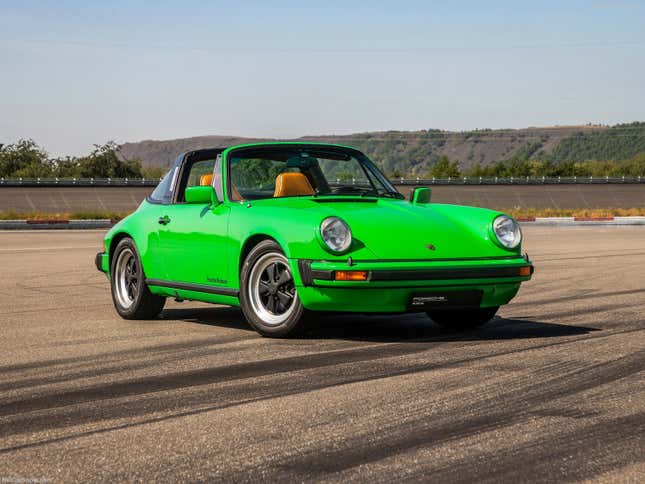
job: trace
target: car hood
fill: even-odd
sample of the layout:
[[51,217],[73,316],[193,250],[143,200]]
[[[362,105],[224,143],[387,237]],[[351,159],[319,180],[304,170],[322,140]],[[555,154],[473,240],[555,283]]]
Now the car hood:
[[439,204],[416,205],[404,200],[376,199],[346,202],[339,200],[311,200],[325,216],[337,216],[349,223],[356,244],[362,244],[380,259],[433,259],[508,256],[514,253],[501,248],[491,238],[491,224],[498,212],[481,208]]

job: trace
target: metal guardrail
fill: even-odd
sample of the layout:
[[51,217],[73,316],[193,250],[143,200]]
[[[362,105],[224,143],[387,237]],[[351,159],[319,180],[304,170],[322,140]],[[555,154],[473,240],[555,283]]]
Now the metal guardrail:
[[41,186],[48,187],[54,186],[67,187],[72,187],[76,186],[80,187],[95,186],[99,187],[120,186],[134,186],[153,187],[157,186],[160,180],[155,178],[151,179],[105,178],[0,178],[0,186],[7,186],[14,187],[18,186],[33,187]]
[[[645,184],[645,176],[629,177],[622,177],[470,177],[448,178],[389,178],[396,185],[408,185],[412,186],[427,185],[536,185],[569,184]],[[133,187],[139,186],[148,187],[154,187],[159,183],[159,179],[98,178],[15,178],[14,178],[0,178],[0,186],[14,187],[18,186],[33,187],[42,186],[49,187],[53,186],[68,187],[86,187],[90,186],[105,187],[113,186],[120,187],[128,186]],[[353,180],[353,184],[361,184]],[[342,183],[350,183],[349,180]]]
[[645,176],[631,177],[622,176],[624,177],[471,177],[449,178],[433,178],[427,179],[417,178],[413,179],[399,178],[391,178],[390,181],[398,185],[536,185],[559,184],[638,184],[645,183]]

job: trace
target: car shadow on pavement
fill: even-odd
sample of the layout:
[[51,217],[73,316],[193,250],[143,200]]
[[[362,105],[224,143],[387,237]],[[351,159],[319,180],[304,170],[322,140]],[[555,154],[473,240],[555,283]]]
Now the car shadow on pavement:
[[[372,342],[413,342],[427,341],[435,339],[443,341],[468,341],[549,338],[582,335],[601,330],[597,328],[559,323],[537,321],[531,318],[518,319],[497,317],[483,327],[473,330],[461,332],[452,332],[438,326],[423,314],[383,315],[326,314],[308,322],[304,340],[327,339],[350,340]],[[211,326],[252,331],[239,308],[225,307],[213,307],[215,308],[169,309],[163,311],[162,318],[168,320],[176,320]]]
[[236,307],[227,307],[215,306],[213,307],[206,307],[179,309],[164,309],[161,314],[160,319],[167,320],[175,320],[218,327],[237,329],[250,332],[255,331],[246,321],[241,310]]
[[307,338],[324,339],[346,339],[379,342],[413,342],[437,340],[444,341],[469,341],[547,338],[582,335],[588,334],[599,329],[588,327],[538,321],[528,319],[496,318],[482,327],[468,331],[456,332],[441,328],[424,315],[418,314],[383,316],[341,316],[336,319],[326,316],[317,321],[307,334]]

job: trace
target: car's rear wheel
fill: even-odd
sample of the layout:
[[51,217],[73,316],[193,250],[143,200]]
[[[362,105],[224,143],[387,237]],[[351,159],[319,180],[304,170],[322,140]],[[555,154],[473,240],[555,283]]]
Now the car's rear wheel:
[[477,328],[489,322],[495,315],[499,307],[489,307],[485,308],[481,308],[445,310],[436,310],[428,311],[427,314],[432,320],[443,328],[453,331],[463,331]]
[[151,293],[145,282],[145,276],[139,255],[133,240],[129,238],[123,238],[117,245],[112,256],[111,267],[111,292],[114,305],[119,315],[125,319],[152,319],[160,313],[165,303],[165,298]]
[[261,334],[268,337],[290,337],[302,334],[304,330],[304,321],[305,311],[298,297],[290,267],[287,259],[278,244],[270,239],[261,242],[252,249],[244,261],[241,271],[241,279],[240,302],[242,310],[248,322]]

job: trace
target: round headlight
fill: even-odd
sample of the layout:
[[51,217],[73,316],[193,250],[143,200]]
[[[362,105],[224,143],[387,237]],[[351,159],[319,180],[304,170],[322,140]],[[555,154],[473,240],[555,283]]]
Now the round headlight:
[[352,235],[349,226],[342,220],[336,217],[328,217],[321,222],[320,230],[321,236],[325,244],[334,252],[344,252],[350,247],[352,240]]
[[522,237],[520,226],[513,218],[505,215],[502,215],[495,218],[493,222],[493,231],[501,245],[509,249],[513,249],[520,244]]

